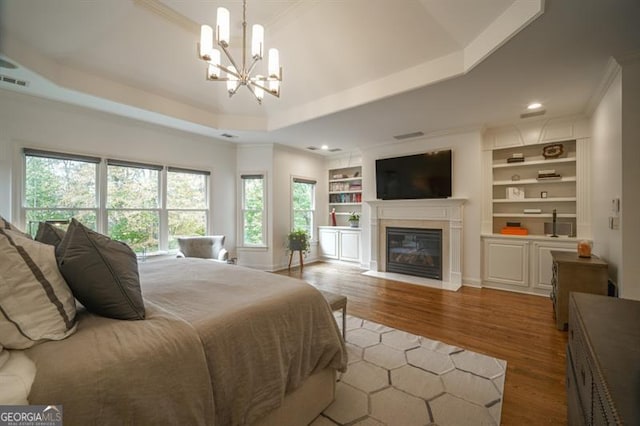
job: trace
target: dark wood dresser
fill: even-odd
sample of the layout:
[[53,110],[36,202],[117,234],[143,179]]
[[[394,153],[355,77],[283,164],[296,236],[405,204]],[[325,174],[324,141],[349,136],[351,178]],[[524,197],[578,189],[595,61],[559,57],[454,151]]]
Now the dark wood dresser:
[[580,292],[607,295],[608,287],[608,264],[596,256],[589,258],[580,258],[576,252],[551,251],[552,261],[552,290],[550,296],[553,304],[557,330],[565,330],[568,321],[569,299],[570,292]]
[[584,293],[570,293],[569,330],[566,361],[568,416],[568,425],[640,425],[640,302]]

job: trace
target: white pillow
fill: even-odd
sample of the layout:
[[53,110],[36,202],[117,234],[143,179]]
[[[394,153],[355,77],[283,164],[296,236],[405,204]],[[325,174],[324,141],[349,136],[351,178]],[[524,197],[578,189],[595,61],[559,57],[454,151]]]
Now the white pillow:
[[0,311],[0,344],[8,349],[22,349],[30,347],[43,340],[60,340],[72,334],[76,330],[75,317],[76,313],[74,297],[59,271],[56,260],[54,247],[27,238],[18,232],[0,227]]
[[29,403],[27,399],[33,382],[35,378],[36,370],[34,362],[27,357],[22,351],[5,351],[0,354],[5,354],[7,359],[4,365],[0,367],[0,405],[26,405]]

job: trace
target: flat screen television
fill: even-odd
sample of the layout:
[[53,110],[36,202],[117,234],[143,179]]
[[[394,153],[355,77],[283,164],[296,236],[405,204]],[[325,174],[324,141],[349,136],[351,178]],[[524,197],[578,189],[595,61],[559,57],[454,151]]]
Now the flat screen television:
[[376,160],[376,188],[377,198],[383,200],[445,198],[452,196],[452,150],[444,150],[414,155]]

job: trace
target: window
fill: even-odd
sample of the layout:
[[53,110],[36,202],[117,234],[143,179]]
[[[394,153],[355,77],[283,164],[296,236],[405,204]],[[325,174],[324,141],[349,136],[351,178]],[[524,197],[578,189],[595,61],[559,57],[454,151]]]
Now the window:
[[160,201],[160,178],[161,166],[150,165],[120,161],[109,159],[107,163],[107,199],[106,203],[107,217],[107,233],[111,238],[127,243],[136,253],[159,252]]
[[35,235],[39,221],[68,222],[73,216],[87,226],[114,239],[125,242],[137,253],[148,253],[177,248],[177,237],[184,235],[206,235],[209,212],[209,172],[125,161],[43,151],[24,148],[25,174],[23,207],[29,234]]
[[98,203],[97,199],[98,189],[97,182],[99,158],[55,153],[29,149],[25,149],[25,165],[24,206],[28,233],[35,235],[39,221],[68,222],[73,216],[92,229],[97,229]]
[[310,235],[311,239],[315,239],[313,231],[314,226],[315,206],[315,191],[316,181],[294,177],[292,181],[292,204],[293,216],[292,230],[304,230]]
[[266,246],[265,213],[265,182],[264,175],[258,174],[253,175],[241,175],[242,190],[242,221],[241,225],[242,229],[242,241],[244,246]]
[[208,185],[209,172],[168,167],[167,176],[167,204],[169,249],[178,249],[177,237],[184,236],[205,235],[207,227]]

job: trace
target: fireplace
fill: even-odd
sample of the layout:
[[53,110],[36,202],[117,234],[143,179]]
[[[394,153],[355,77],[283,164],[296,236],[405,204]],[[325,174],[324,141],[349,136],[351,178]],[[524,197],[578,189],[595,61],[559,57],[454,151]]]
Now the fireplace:
[[[391,200],[379,200],[365,201],[370,208],[369,233],[371,241],[370,261],[366,275],[454,291],[458,290],[462,284],[463,205],[466,200],[458,198],[447,199]],[[425,243],[422,236],[415,237],[422,241],[416,245],[415,263],[424,263],[439,265],[440,271],[435,277],[419,275],[406,269],[401,272],[393,272],[396,265],[386,262],[390,254],[387,242],[388,237],[387,228],[401,228],[412,230],[429,230],[440,234],[440,242],[439,255],[430,253],[436,249],[429,243]],[[391,236],[392,239],[399,239],[394,244],[401,246],[406,243],[404,237]],[[420,257],[420,250],[427,250],[427,245],[430,252],[427,256]]]
[[442,229],[429,229],[386,227],[386,271],[434,279],[442,280]]

